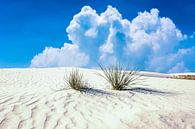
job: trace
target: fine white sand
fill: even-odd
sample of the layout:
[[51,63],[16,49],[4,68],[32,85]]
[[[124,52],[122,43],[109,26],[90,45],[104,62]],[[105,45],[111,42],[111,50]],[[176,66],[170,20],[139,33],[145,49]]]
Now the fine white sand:
[[[0,129],[135,129],[195,129],[195,80],[190,80],[174,79],[166,78],[166,75],[144,72],[145,80],[142,85],[135,85],[131,91],[115,91],[111,90],[108,84],[100,77],[96,75],[97,70],[81,69],[81,70],[93,89],[86,91],[88,92],[83,93],[70,89],[65,84],[64,77],[70,70],[70,68],[52,68],[48,69],[0,69]],[[60,90],[64,88],[66,90]]]

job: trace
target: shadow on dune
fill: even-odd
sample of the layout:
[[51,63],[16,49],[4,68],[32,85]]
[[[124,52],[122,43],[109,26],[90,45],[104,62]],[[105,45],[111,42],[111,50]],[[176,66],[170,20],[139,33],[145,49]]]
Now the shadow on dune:
[[[99,89],[97,89],[85,87],[86,88],[82,88],[79,90],[78,91],[83,94],[86,93],[84,94],[95,95],[100,95],[98,96],[107,95],[114,95],[112,93]],[[66,88],[68,89],[64,88],[56,89],[50,87],[50,90],[51,88],[54,92],[55,93],[61,91],[65,91],[73,89],[71,88]]]
[[125,89],[123,90],[128,91],[140,93],[148,94],[163,95],[174,95],[176,94],[172,92],[168,92],[154,89],[150,88],[140,87],[135,87],[130,89]]
[[82,88],[81,91],[81,93],[83,93],[91,95],[100,95],[98,96],[107,95],[114,95],[111,93],[107,92],[103,90],[91,88]]
[[[123,90],[124,91],[129,91],[130,94],[131,92],[131,96],[128,98],[131,98],[137,93],[149,94],[158,95],[166,96],[170,95],[168,96],[173,95],[177,95],[177,93],[164,91],[150,88],[142,87],[132,87],[134,88],[125,89],[121,90],[120,94],[121,96]],[[80,92],[83,94],[92,95],[103,96],[101,95],[112,96],[116,96],[120,95],[118,94],[120,92],[114,93],[108,92],[104,90],[99,89],[89,88],[85,87],[87,88],[84,88],[80,89]],[[69,90],[72,88],[66,89],[65,88],[63,89],[55,90],[55,92],[67,90]]]

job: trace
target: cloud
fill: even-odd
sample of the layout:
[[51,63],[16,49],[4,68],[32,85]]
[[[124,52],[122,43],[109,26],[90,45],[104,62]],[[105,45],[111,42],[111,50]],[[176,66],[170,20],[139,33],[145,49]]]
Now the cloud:
[[172,68],[168,71],[168,73],[172,73],[185,72],[189,72],[189,71],[185,66],[184,62],[179,62],[181,63],[178,63]]
[[47,46],[43,52],[37,55],[32,59],[30,67],[52,67],[69,66],[86,66],[84,65],[88,64],[89,58],[85,53],[81,52],[80,51],[78,46],[76,45],[69,44],[65,43],[63,47],[59,49],[59,48],[48,47]]
[[[142,70],[156,71],[161,72],[178,72],[187,71],[191,70],[189,63],[186,59],[187,56],[195,57],[194,52],[194,48],[180,48],[181,42],[189,38],[179,30],[170,18],[164,17],[159,17],[159,9],[151,9],[150,12],[139,12],[137,17],[131,20],[124,19],[117,9],[110,6],[101,14],[97,14],[96,11],[89,6],[84,6],[79,13],[74,16],[66,30],[68,34],[68,38],[77,49],[75,53],[68,51],[64,51],[64,56],[65,55],[69,57],[73,56],[75,58],[79,57],[78,54],[79,52],[85,60],[84,63],[72,62],[66,61],[65,62],[66,58],[62,58],[64,63],[62,62],[60,66],[65,66],[72,65],[77,64],[77,66],[86,66],[91,67],[97,65],[97,62],[102,62],[105,64],[111,64],[117,61],[124,63],[129,63],[133,66]],[[46,58],[45,49],[44,52],[34,58],[38,62],[43,62],[33,66],[59,66],[58,63],[59,63],[61,58],[55,64],[55,60],[49,62]],[[43,59],[47,61],[38,61]],[[55,51],[54,47],[51,51]],[[56,55],[63,55],[59,53]],[[65,63],[69,63],[68,65]]]

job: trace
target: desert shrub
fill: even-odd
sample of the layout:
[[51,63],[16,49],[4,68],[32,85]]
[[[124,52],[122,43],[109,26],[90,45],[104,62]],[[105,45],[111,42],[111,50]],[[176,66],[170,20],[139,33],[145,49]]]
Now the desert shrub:
[[99,66],[103,73],[98,73],[98,75],[99,75],[105,79],[112,87],[112,89],[117,90],[122,90],[127,89],[127,88],[137,84],[141,84],[141,83],[143,79],[141,78],[142,76],[138,71],[134,70],[128,70],[128,67],[125,67],[123,66],[119,63],[116,64],[111,66],[104,66],[100,64]]
[[80,69],[75,68],[74,70],[73,68],[67,76],[65,76],[65,81],[67,85],[68,86],[73,89],[75,90],[79,90],[80,91],[88,86],[87,85],[87,84],[83,77],[83,74],[78,70]]

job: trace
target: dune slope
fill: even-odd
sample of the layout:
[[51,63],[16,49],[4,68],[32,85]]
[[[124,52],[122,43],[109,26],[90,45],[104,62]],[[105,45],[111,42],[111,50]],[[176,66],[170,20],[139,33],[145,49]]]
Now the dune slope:
[[0,69],[0,129],[130,129],[128,128],[145,129],[195,129],[195,80],[188,80],[164,78],[155,77],[153,72],[153,77],[146,76],[143,85],[137,85],[132,88],[132,90],[120,91],[112,91],[103,79],[95,74],[96,70],[81,69],[85,78],[89,81],[91,89],[81,93],[67,88],[64,82],[64,75],[69,73],[70,68],[51,68],[49,69]]

